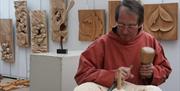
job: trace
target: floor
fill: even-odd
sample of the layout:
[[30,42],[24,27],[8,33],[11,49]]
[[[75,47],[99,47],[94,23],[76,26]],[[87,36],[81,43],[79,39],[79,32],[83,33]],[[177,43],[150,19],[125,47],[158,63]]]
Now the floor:
[[[29,91],[29,87],[20,87],[20,88],[13,90],[10,91]],[[1,81],[1,83],[5,83],[13,81],[15,79],[3,78]],[[0,89],[0,91],[1,91],[1,90]]]

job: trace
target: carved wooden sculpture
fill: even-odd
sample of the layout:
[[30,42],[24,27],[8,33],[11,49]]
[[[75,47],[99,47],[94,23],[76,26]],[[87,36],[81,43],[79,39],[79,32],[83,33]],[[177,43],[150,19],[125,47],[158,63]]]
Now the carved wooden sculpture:
[[35,10],[37,11],[33,11],[30,13],[31,19],[31,44],[32,52],[37,53],[47,52],[48,50],[48,40],[47,29],[46,18],[45,11]]
[[172,3],[168,4],[148,4],[144,5],[144,30],[155,36],[157,39],[166,40],[176,40],[177,38],[177,22],[178,18],[177,20],[178,4],[176,3]]
[[29,35],[29,30],[28,21],[29,23],[28,15],[29,17],[27,7],[27,1],[23,0],[19,1],[16,1],[14,2],[15,6],[16,24],[16,30],[17,40],[17,44],[21,47],[29,47],[30,43],[29,38],[30,33]]
[[96,39],[103,34],[104,34],[105,29],[104,29],[105,27],[104,26],[105,22],[104,24],[105,20],[104,21],[105,17],[105,11],[103,10],[79,10],[79,30],[80,28],[79,33],[79,40],[82,41],[92,41]]
[[0,35],[1,39],[0,37],[1,41],[0,39],[1,54],[1,59],[6,62],[11,63],[15,62],[14,61],[14,48],[13,44],[14,46],[13,35],[12,20],[10,19],[0,19]]
[[67,33],[68,35],[67,26],[67,15],[69,11],[73,6],[75,2],[73,1],[75,0],[71,0],[68,4],[67,9],[64,1],[65,0],[51,0],[51,23],[52,37],[53,41],[60,42],[60,41],[62,37],[64,42],[65,41],[67,40]]
[[109,25],[108,23],[109,27],[108,25],[109,29],[108,27],[109,30],[107,31],[111,31],[113,26],[114,26],[116,22],[115,21],[115,10],[118,5],[120,5],[120,0],[109,0],[108,3],[109,7],[108,5],[109,9]]

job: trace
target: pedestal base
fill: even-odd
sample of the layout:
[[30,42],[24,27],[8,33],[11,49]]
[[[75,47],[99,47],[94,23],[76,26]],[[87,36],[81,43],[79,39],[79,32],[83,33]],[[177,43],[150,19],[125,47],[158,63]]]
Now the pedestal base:
[[67,54],[68,52],[68,50],[66,49],[57,49],[57,54]]

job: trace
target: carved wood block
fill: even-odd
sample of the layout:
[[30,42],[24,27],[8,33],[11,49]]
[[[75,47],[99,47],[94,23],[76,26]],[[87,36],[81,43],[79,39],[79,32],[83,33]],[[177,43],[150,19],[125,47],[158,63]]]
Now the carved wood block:
[[178,8],[178,4],[176,3],[171,3],[167,4],[148,4],[144,5],[145,12],[144,13],[144,30],[155,36],[157,39],[166,40],[177,40],[177,23],[178,17],[177,19]]
[[79,30],[80,28],[79,33],[79,40],[82,41],[92,41],[96,39],[102,35],[104,34],[105,28],[105,10],[79,10]]
[[66,12],[65,13],[66,9],[66,6],[64,0],[51,0],[51,23],[52,37],[53,41],[60,42],[61,35],[62,36],[64,37],[63,41],[66,41],[67,37],[67,32],[68,34],[67,29],[67,23],[66,18],[64,22],[63,20],[64,19],[62,19]]
[[45,11],[35,10],[37,11],[32,11],[30,12],[31,28],[31,44],[32,52],[35,53],[41,53],[48,52],[48,40],[47,29],[47,25]]
[[14,56],[15,58],[14,53],[14,47],[13,34],[12,19],[0,19],[0,38],[1,36],[0,40],[1,38],[0,43],[0,47],[1,51],[0,49],[1,55],[1,59],[6,62],[11,63],[13,63],[15,61],[14,58],[15,60]]
[[109,27],[109,30],[107,31],[111,31],[113,26],[114,26],[116,22],[115,21],[115,10],[118,5],[120,5],[120,0],[109,0],[108,2],[108,6],[109,12],[108,10],[109,14],[109,25],[108,23]]
[[18,46],[23,47],[28,47],[30,46],[30,42],[29,35],[30,37],[29,30],[29,26],[28,24],[29,20],[28,16],[29,18],[27,7],[27,1],[22,0],[20,1],[14,1],[15,6],[13,7],[15,7],[16,23],[16,34],[17,42]]

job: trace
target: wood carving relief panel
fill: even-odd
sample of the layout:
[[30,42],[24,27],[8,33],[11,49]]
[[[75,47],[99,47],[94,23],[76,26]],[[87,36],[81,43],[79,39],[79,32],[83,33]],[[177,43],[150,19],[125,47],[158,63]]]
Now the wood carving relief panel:
[[113,26],[114,26],[116,22],[115,21],[115,10],[118,5],[120,5],[120,0],[109,0],[108,2],[109,16],[109,25],[108,23],[109,27],[108,25],[109,29],[108,27],[109,30],[107,31],[111,31]]
[[31,19],[31,44],[32,52],[35,53],[41,53],[48,52],[48,42],[47,27],[46,18],[45,11],[35,10],[37,11],[33,11],[30,13]]
[[166,40],[176,40],[177,38],[177,22],[178,4],[176,3],[172,3],[168,4],[148,4],[144,5],[145,12],[144,13],[144,30],[155,36],[157,39]]
[[66,9],[66,5],[64,1],[65,0],[51,0],[51,23],[52,37],[53,41],[60,42],[62,37],[64,42],[65,40],[66,42],[68,34],[67,27],[67,16],[69,11],[73,6],[75,2],[73,1],[75,0],[70,0],[70,3],[69,1]]
[[2,60],[9,63],[13,63],[15,61],[14,58],[14,46],[13,35],[12,20],[10,19],[0,19],[0,47],[1,51],[0,49],[1,58]]
[[30,35],[29,32],[29,25],[28,27],[29,20],[28,15],[29,17],[27,7],[27,1],[21,0],[23,1],[16,1],[14,2],[15,6],[16,23],[16,30],[17,44],[21,47],[28,47],[30,46],[29,35]]
[[96,39],[102,35],[104,34],[105,28],[105,11],[103,10],[79,10],[79,30],[80,28],[79,33],[79,40],[82,41],[92,41]]

